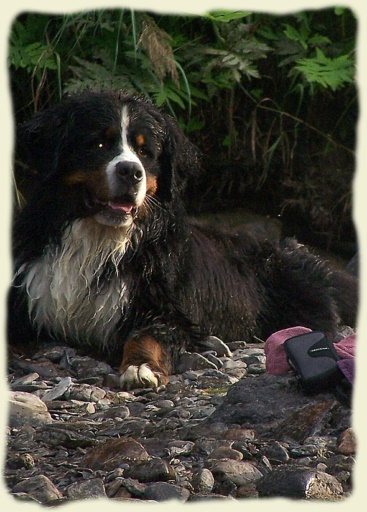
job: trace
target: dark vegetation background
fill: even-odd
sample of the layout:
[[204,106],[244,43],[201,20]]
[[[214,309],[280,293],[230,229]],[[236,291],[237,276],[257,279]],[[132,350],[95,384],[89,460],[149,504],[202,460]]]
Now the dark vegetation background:
[[[203,151],[203,172],[188,188],[186,200],[190,213],[241,211],[270,216],[281,220],[284,234],[296,235],[302,241],[333,252],[348,260],[356,250],[356,236],[352,219],[352,184],[355,166],[356,126],[358,118],[358,93],[354,78],[355,72],[357,21],[352,11],[344,8],[329,8],[278,16],[260,13],[217,11],[203,16],[161,15],[130,10],[100,10],[61,15],[52,15],[28,12],[20,14],[12,25],[9,40],[9,66],[15,121],[19,123],[59,100],[65,95],[87,89],[119,89],[149,97],[175,117],[188,136]],[[24,201],[35,175],[20,162],[15,171],[15,189],[17,205]]]

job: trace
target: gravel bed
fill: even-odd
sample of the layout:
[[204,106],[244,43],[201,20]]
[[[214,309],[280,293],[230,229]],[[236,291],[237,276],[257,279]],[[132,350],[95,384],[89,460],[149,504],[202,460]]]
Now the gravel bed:
[[156,389],[142,389],[126,392],[118,389],[118,372],[106,363],[80,354],[73,348],[58,345],[42,347],[30,358],[12,355],[9,362],[9,377],[10,403],[8,416],[6,461],[4,471],[5,483],[14,499],[51,505],[89,498],[103,498],[114,501],[159,502],[173,499],[188,503],[203,500],[242,500],[247,498],[286,497],[304,500],[343,500],[352,493],[352,473],[355,460],[356,442],[351,426],[351,411],[327,393],[307,397],[298,389],[293,375],[275,376],[266,374],[263,343],[247,344],[239,340],[225,345],[214,338],[208,340],[206,353],[183,353],[179,366],[179,372],[171,377],[169,383]]

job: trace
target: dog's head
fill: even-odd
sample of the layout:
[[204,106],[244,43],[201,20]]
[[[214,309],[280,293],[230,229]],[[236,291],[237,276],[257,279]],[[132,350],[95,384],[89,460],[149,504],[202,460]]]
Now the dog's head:
[[17,149],[18,158],[37,173],[39,184],[49,194],[63,194],[65,207],[72,202],[75,215],[92,218],[100,224],[121,227],[129,226],[135,221],[141,220],[151,212],[153,203],[163,209],[174,201],[179,201],[179,195],[189,177],[196,173],[198,166],[198,152],[186,138],[173,120],[164,115],[149,102],[121,94],[89,92],[69,98],[49,109],[36,115],[29,121],[20,126],[17,133]]

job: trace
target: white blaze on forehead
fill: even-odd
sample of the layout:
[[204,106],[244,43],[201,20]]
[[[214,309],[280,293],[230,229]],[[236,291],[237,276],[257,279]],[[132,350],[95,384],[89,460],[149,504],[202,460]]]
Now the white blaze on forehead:
[[140,181],[139,186],[138,194],[136,198],[137,205],[141,205],[145,197],[146,189],[146,175],[144,167],[138,156],[128,142],[128,133],[130,121],[130,115],[129,117],[128,107],[124,105],[121,112],[121,153],[112,160],[109,163],[106,170],[107,174],[108,183],[111,195],[113,197],[113,192],[116,186],[118,177],[116,175],[116,165],[120,162],[134,162],[140,167],[143,173],[143,179]]
[[143,169],[143,166],[140,160],[128,142],[128,134],[130,122],[130,118],[127,105],[122,108],[121,117],[121,131],[122,135],[121,142],[122,153],[117,157],[125,161],[134,162],[138,163]]

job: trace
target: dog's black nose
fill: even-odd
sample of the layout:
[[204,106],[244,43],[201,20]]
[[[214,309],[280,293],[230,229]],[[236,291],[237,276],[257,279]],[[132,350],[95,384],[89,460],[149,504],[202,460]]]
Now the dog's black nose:
[[119,176],[120,177],[126,180],[130,180],[134,182],[140,182],[144,176],[143,171],[139,164],[135,162],[125,161],[121,161],[116,164],[116,171]]

